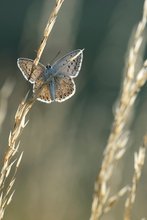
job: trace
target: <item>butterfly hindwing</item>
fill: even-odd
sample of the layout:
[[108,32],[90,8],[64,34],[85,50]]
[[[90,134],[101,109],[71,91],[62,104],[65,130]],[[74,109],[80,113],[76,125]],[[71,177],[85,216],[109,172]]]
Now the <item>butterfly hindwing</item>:
[[[40,93],[36,96],[38,97],[37,100],[47,103],[51,103],[52,101],[50,92],[49,88],[49,84],[44,84],[43,86],[44,81],[42,76],[40,76],[40,78],[39,76],[33,85],[33,92],[35,95],[38,91]],[[40,88],[40,92],[39,90]]]
[[75,84],[72,78],[68,77],[69,76],[66,76],[62,77],[54,77],[55,89],[55,101],[60,102],[62,102],[68,99],[72,96],[74,95],[76,89]]
[[30,83],[34,83],[39,76],[44,73],[46,68],[45,67],[45,66],[40,63],[36,66],[34,66],[34,70],[32,71],[33,60],[26,58],[20,58],[17,60],[17,64],[22,73],[26,80],[29,80]]

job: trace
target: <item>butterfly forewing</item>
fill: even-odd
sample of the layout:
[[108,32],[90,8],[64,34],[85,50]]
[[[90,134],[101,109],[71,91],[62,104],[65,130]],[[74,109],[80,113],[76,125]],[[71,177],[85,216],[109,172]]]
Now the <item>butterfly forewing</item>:
[[33,60],[26,58],[20,58],[17,60],[17,64],[23,75],[26,79],[27,80],[29,80],[29,82],[34,83],[39,76],[43,74],[44,74],[46,68],[45,67],[45,66],[40,63],[36,66],[35,65],[33,70],[32,68],[33,62]]
[[54,77],[55,89],[55,101],[60,102],[62,102],[68,99],[72,96],[74,95],[76,89],[74,81],[70,77],[64,76],[66,77]]
[[76,50],[71,52],[66,55],[60,59],[56,61],[53,65],[54,70],[55,68],[56,73],[60,75],[69,76],[73,78],[77,76],[81,68],[81,66],[83,58],[83,50],[78,49]]

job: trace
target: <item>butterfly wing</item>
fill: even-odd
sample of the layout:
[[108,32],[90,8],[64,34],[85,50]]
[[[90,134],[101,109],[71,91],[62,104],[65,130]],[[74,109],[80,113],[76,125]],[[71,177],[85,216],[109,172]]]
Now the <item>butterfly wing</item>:
[[63,76],[65,77],[54,77],[55,89],[55,101],[60,102],[62,102],[68,99],[72,96],[73,96],[76,90],[76,87],[74,82],[73,79],[67,76]]
[[57,76],[59,73],[59,75],[64,76],[69,76],[73,78],[77,76],[81,68],[83,57],[83,50],[79,49],[75,50],[67,54],[63,57],[55,62],[52,67],[55,71]]
[[40,102],[51,103],[52,101],[51,96],[49,88],[49,84],[44,84],[42,88],[41,87],[41,86],[44,82],[43,77],[41,76],[39,77],[38,77],[33,85],[33,93],[36,93],[39,89],[40,88],[41,88],[40,92],[39,92],[37,100],[42,101]]
[[26,58],[20,58],[17,60],[17,64],[23,75],[26,80],[29,80],[30,83],[34,83],[39,76],[45,72],[46,68],[45,66],[40,63],[36,66],[34,66],[34,70],[32,71],[33,60]]

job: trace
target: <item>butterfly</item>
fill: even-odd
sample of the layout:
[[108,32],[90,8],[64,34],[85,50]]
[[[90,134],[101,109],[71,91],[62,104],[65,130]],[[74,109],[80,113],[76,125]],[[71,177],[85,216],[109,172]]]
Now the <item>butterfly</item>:
[[43,85],[41,90],[37,96],[37,100],[42,101],[40,102],[50,103],[55,101],[58,102],[62,102],[68,99],[74,95],[76,90],[76,87],[73,78],[77,77],[81,68],[83,57],[83,50],[79,49],[67,53],[64,57],[63,57],[56,61],[52,66],[50,65],[44,66],[44,65],[40,63],[32,69],[33,65],[33,60],[26,58],[18,58],[17,60],[17,64],[23,75],[26,80],[33,84],[33,93],[35,94],[39,88]]

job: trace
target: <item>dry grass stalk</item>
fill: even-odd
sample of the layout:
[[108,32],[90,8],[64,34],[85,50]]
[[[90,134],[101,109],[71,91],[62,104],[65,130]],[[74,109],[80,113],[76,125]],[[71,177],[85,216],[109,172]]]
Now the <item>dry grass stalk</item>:
[[14,193],[13,191],[12,193],[12,188],[14,184],[15,180],[15,178],[20,162],[22,158],[23,153],[21,153],[19,157],[16,154],[20,145],[18,143],[17,145],[18,139],[23,129],[26,125],[25,118],[27,114],[32,106],[34,102],[36,97],[33,98],[27,101],[27,97],[26,97],[19,106],[16,113],[15,118],[15,122],[13,130],[10,133],[8,143],[8,148],[4,158],[4,161],[3,166],[1,170],[0,177],[0,219],[2,219],[6,208],[7,206],[10,202]]
[[144,164],[146,152],[147,144],[147,135],[145,135],[143,143],[143,144],[144,145],[139,148],[139,152],[134,154],[134,174],[132,180],[132,185],[129,193],[125,203],[125,207],[124,220],[130,220],[131,218],[132,207],[135,201],[137,186],[138,183],[140,179],[142,170]]
[[[28,93],[22,102],[20,104],[15,115],[15,120],[14,127],[10,133],[8,143],[8,148],[5,155],[4,160],[3,166],[1,170],[0,177],[0,220],[3,218],[5,210],[8,204],[11,202],[14,191],[12,193],[12,188],[15,182],[15,177],[20,163],[22,158],[23,153],[21,153],[19,157],[16,154],[18,150],[19,146],[18,141],[21,134],[28,121],[26,123],[26,117],[28,113],[32,107],[39,93],[43,86],[43,84],[38,90],[35,95],[33,95],[29,100],[28,97]],[[37,52],[37,55],[35,61],[34,59],[34,64],[37,65],[39,61],[45,47],[49,34],[51,31],[56,20],[57,16],[57,15],[64,0],[57,0],[54,8],[48,21],[44,31],[43,39]],[[12,166],[14,170],[12,172]],[[10,178],[10,174],[13,176]],[[8,179],[9,176],[10,179]]]
[[146,81],[147,77],[147,61],[145,61],[143,66],[141,70],[136,75],[135,71],[136,63],[141,46],[143,46],[142,42],[143,40],[143,35],[147,20],[147,0],[145,0],[144,5],[142,18],[137,27],[135,34],[134,40],[130,49],[127,64],[126,72],[124,78],[121,94],[118,103],[117,107],[114,114],[114,120],[113,124],[106,148],[101,168],[96,180],[92,205],[92,208],[90,220],[97,220],[101,218],[104,213],[104,211],[109,204],[107,204],[110,190],[108,186],[110,178],[111,178],[116,160],[120,159],[123,155],[126,149],[126,144],[129,137],[127,129],[129,116],[130,116],[133,105],[139,91]]
[[40,59],[42,54],[47,42],[49,35],[50,34],[53,27],[56,21],[57,16],[60,9],[64,0],[56,0],[56,4],[49,18],[46,26],[44,30],[43,37],[43,38],[39,47],[37,51],[37,55],[35,59],[34,60],[34,65],[32,67],[32,73],[33,71],[37,65]]
[[130,187],[128,186],[126,186],[120,190],[117,194],[109,198],[107,203],[107,207],[104,209],[104,213],[105,213],[109,212],[112,208],[118,201],[123,195],[124,197],[124,193],[125,195],[127,191],[128,192],[130,189]]

